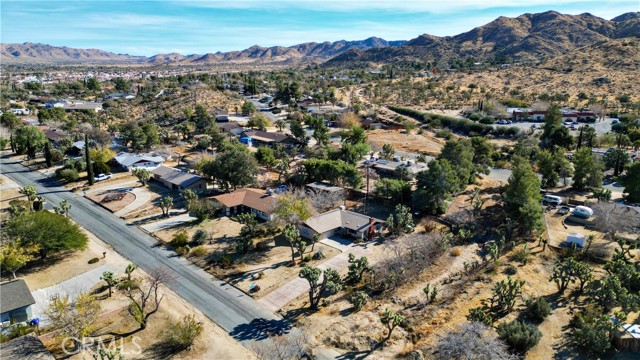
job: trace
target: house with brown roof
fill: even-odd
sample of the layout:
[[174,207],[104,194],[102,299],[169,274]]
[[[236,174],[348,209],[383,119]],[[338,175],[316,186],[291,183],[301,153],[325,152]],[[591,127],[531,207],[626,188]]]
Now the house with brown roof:
[[384,221],[370,216],[347,210],[341,205],[338,209],[332,210],[315,216],[310,218],[298,227],[301,236],[307,239],[312,239],[318,234],[321,240],[335,235],[350,237],[361,240],[371,239],[382,231],[383,227]]
[[233,192],[215,196],[208,198],[212,201],[222,205],[222,214],[229,216],[233,216],[242,213],[250,213],[261,219],[266,221],[273,220],[274,216],[272,210],[277,201],[277,195],[268,193],[264,190],[249,188],[241,188]]
[[164,166],[160,166],[151,171],[153,175],[153,180],[168,188],[181,191],[189,189],[199,193],[206,190],[206,180],[200,176],[169,167]]

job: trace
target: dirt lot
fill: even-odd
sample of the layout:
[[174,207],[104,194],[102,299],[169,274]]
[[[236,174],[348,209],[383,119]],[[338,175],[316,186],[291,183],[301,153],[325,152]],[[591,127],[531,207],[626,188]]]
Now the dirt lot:
[[421,135],[412,133],[404,133],[398,130],[373,130],[367,132],[369,142],[380,148],[385,144],[389,144],[393,145],[394,149],[407,152],[419,153],[427,155],[437,156],[440,152],[444,144],[443,140],[436,138],[427,132],[425,132]]
[[105,191],[101,191],[88,195],[86,197],[95,202],[100,204],[112,212],[116,212],[135,201],[136,197],[133,193],[127,192],[122,192],[118,190],[109,190]]

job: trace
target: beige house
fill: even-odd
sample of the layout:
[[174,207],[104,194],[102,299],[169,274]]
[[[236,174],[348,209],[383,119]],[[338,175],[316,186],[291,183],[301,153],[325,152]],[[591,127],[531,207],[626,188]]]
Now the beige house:
[[302,238],[311,239],[319,233],[321,239],[330,237],[334,235],[350,237],[361,240],[371,239],[382,231],[384,221],[362,214],[347,210],[342,205],[341,207],[310,218],[298,227]]

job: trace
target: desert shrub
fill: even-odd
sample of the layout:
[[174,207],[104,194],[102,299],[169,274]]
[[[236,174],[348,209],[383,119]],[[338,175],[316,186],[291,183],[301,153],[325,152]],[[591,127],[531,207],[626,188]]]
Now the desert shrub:
[[195,257],[201,257],[206,255],[207,254],[207,250],[203,247],[202,246],[198,246],[194,248],[193,248],[190,254],[188,255]]
[[323,249],[319,249],[313,256],[313,259],[316,260],[320,260],[326,258],[326,256]]
[[78,159],[70,159],[65,162],[64,167],[66,169],[74,169],[78,172],[81,172],[86,170],[86,163],[84,160]]
[[541,323],[551,312],[551,307],[548,301],[543,297],[538,297],[531,300],[527,303],[526,314],[529,319],[537,323]]
[[361,291],[355,291],[351,296],[349,299],[350,302],[353,306],[355,311],[359,311],[365,306],[369,299],[369,297],[365,292]]
[[88,262],[89,264],[93,264],[99,262],[99,258],[93,257],[95,258],[90,259]]
[[231,255],[227,254],[226,254],[222,256],[219,261],[221,267],[224,268],[228,268],[232,266],[233,264],[233,258]]
[[208,200],[204,199],[200,199],[193,202],[190,206],[190,215],[195,217],[201,222],[208,219],[214,215],[216,210]]
[[481,119],[482,118],[481,114],[477,113],[473,113],[469,115],[468,119],[473,121],[477,121]]
[[203,331],[203,324],[195,319],[195,315],[187,315],[178,322],[169,324],[165,328],[161,335],[163,345],[175,351],[189,350],[193,345],[195,341]]
[[27,325],[15,324],[4,332],[0,333],[0,344],[22,336],[32,333],[36,330],[36,326]]
[[197,245],[202,245],[206,243],[209,239],[209,232],[203,229],[198,229],[194,234],[192,237],[192,242]]
[[188,234],[185,230],[181,230],[176,233],[173,236],[171,243],[172,246],[177,247],[182,247],[188,244],[189,240],[189,238]]
[[183,256],[183,257],[188,255],[191,249],[188,245],[184,245],[186,246],[181,246],[176,248],[175,251],[179,256]]
[[307,263],[311,261],[312,259],[312,255],[310,254],[308,254],[304,256],[303,261],[305,263]]
[[460,256],[462,251],[461,248],[454,248],[453,250],[452,248],[451,255],[455,257]]
[[265,251],[269,250],[269,244],[271,243],[271,239],[270,239],[266,241],[261,241],[256,243],[256,250],[259,251]]
[[569,334],[569,343],[581,353],[595,357],[598,357],[608,351],[611,347],[611,334],[616,326],[610,319],[607,314],[602,314],[599,308],[592,305],[588,305],[583,310],[576,313],[570,322],[571,330]]
[[64,156],[59,150],[55,150],[55,149],[51,151],[51,158],[52,162],[56,163],[62,160]]
[[496,120],[493,116],[486,116],[479,120],[479,123],[484,124],[491,125],[489,124],[494,124]]
[[505,268],[504,273],[508,275],[515,275],[517,272],[517,268],[515,266],[511,265],[510,265]]
[[65,182],[69,182],[77,180],[79,177],[78,171],[74,169],[66,168],[67,169],[64,168],[56,170],[56,176],[58,180]]
[[452,135],[451,131],[444,129],[446,130],[438,130],[435,135],[436,137],[441,138],[448,140],[452,139],[453,135]]
[[501,340],[505,341],[511,350],[520,354],[524,354],[538,343],[542,335],[541,333],[535,325],[530,324],[517,320],[515,320],[509,323],[503,323],[498,326],[497,331]]
[[470,322],[462,325],[454,331],[450,331],[440,338],[436,346],[433,358],[435,360],[466,359],[516,360],[518,357],[509,353],[504,343],[495,337],[489,327],[477,322]]

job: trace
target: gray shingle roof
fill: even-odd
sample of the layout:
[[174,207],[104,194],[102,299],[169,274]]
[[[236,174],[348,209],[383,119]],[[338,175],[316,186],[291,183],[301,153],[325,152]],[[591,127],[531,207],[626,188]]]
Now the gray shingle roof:
[[33,335],[26,335],[21,337],[16,338],[5,343],[0,344],[0,358],[3,360],[53,360],[55,359],[49,351],[37,337]]
[[0,283],[0,313],[9,312],[26,306],[35,304],[35,301],[31,293],[24,280],[18,279]]
[[[370,216],[358,213],[347,210],[335,209],[313,217],[308,219],[304,224],[319,233],[323,233],[327,231],[342,227],[343,228],[359,231],[365,228],[369,225],[371,217]],[[374,223],[382,223],[383,221],[377,218],[373,218]]]
[[177,169],[164,166],[160,166],[152,171],[153,175],[158,175],[161,179],[177,186],[186,187],[202,179],[200,176],[193,174],[181,171]]

